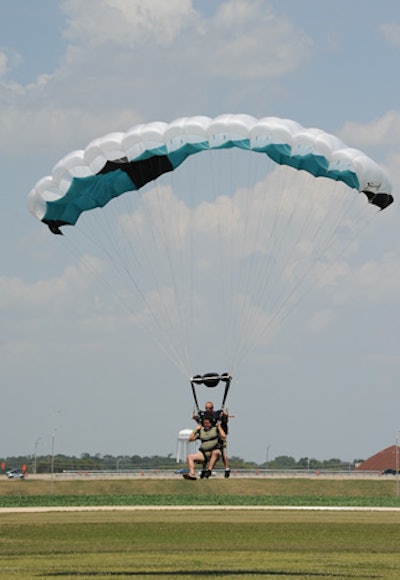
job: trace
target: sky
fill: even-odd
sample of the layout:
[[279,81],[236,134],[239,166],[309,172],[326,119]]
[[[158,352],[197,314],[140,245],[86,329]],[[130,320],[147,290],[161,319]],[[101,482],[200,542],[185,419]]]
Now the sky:
[[[369,155],[389,173],[396,203],[377,215],[359,242],[356,262],[341,261],[344,273],[330,291],[316,288],[308,293],[273,336],[258,347],[235,372],[228,401],[230,415],[229,453],[258,463],[282,455],[326,459],[336,457],[348,461],[365,458],[394,443],[400,431],[398,378],[400,370],[399,340],[400,286],[399,205],[396,198],[400,185],[400,6],[397,0],[323,0],[89,0],[0,0],[0,161],[2,210],[0,214],[0,386],[1,392],[0,455],[49,454],[53,443],[56,454],[175,455],[179,430],[192,426],[193,401],[189,382],[157,346],[151,333],[147,334],[119,306],[105,300],[104,290],[82,266],[81,257],[70,254],[27,209],[28,192],[66,154],[111,131],[125,131],[137,124],[196,115],[214,117],[223,113],[246,113],[257,118],[272,116],[293,119],[305,127],[319,127]],[[222,394],[217,388],[206,395],[217,403]],[[196,372],[227,370],[205,367]]]

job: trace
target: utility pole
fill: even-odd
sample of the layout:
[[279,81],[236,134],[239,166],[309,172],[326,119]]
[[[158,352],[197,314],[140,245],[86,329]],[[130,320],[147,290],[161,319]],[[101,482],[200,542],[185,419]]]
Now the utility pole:
[[396,436],[396,447],[395,451],[396,455],[395,457],[396,473],[396,497],[399,498],[400,496],[400,477],[399,472],[400,468],[399,461],[399,440],[400,430],[398,430]]
[[267,445],[266,452],[266,469],[268,469],[269,463],[269,453],[271,446],[272,445]]
[[33,472],[36,476],[37,470],[37,453],[38,445],[41,440],[41,437],[38,437],[35,442],[34,449],[34,461]]

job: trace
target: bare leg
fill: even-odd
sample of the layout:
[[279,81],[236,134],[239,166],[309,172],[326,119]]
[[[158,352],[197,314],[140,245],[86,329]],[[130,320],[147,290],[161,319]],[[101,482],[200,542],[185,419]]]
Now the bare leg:
[[211,454],[208,471],[211,472],[217,462],[221,456],[221,454],[220,450],[213,450]]
[[225,469],[229,469],[229,461],[227,452],[225,448],[224,448],[222,452],[223,461]]
[[189,473],[191,476],[195,476],[195,463],[194,454],[190,455],[188,455],[187,460],[188,465],[189,469]]
[[198,463],[203,463],[204,459],[203,453],[199,452],[197,453],[189,454],[187,457],[187,462],[189,469],[189,474],[191,477],[195,477],[195,464]]

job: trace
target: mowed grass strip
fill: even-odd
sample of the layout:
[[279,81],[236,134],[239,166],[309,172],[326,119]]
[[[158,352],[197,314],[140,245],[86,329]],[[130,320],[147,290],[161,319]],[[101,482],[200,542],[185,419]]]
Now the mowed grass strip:
[[397,495],[396,481],[392,479],[368,480],[361,481],[348,479],[338,480],[294,479],[215,479],[190,482],[178,477],[174,479],[150,479],[134,478],[123,480],[78,479],[73,481],[55,480],[0,481],[0,507],[59,506],[139,505],[143,506],[180,505],[199,505],[272,506],[276,505],[291,506],[319,506],[400,507],[400,501]]
[[178,576],[182,578],[208,577],[213,578],[250,578],[260,576],[274,578],[379,578],[386,580],[399,578],[399,550],[398,533],[400,518],[397,512],[321,512],[241,511],[230,512],[224,509],[215,511],[210,510],[169,512],[164,511],[116,512],[76,512],[0,514],[0,577],[20,579],[39,578],[87,578],[134,577],[138,578]]

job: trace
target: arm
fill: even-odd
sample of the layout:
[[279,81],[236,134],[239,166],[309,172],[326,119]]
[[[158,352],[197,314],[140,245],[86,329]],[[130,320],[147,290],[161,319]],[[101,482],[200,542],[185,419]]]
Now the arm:
[[192,442],[198,439],[199,438],[199,434],[201,427],[201,425],[197,425],[197,426],[192,432],[189,437],[189,441]]
[[193,411],[192,419],[196,421],[199,424],[201,424],[202,420],[202,416],[203,414],[200,410],[197,414],[194,412]]
[[218,422],[217,425],[218,434],[220,439],[225,440],[226,438],[226,434],[222,427],[220,422]]
[[215,415],[216,420],[222,421],[220,422],[223,424],[227,424],[229,419],[229,415],[228,414],[225,410],[221,409],[214,413]]

